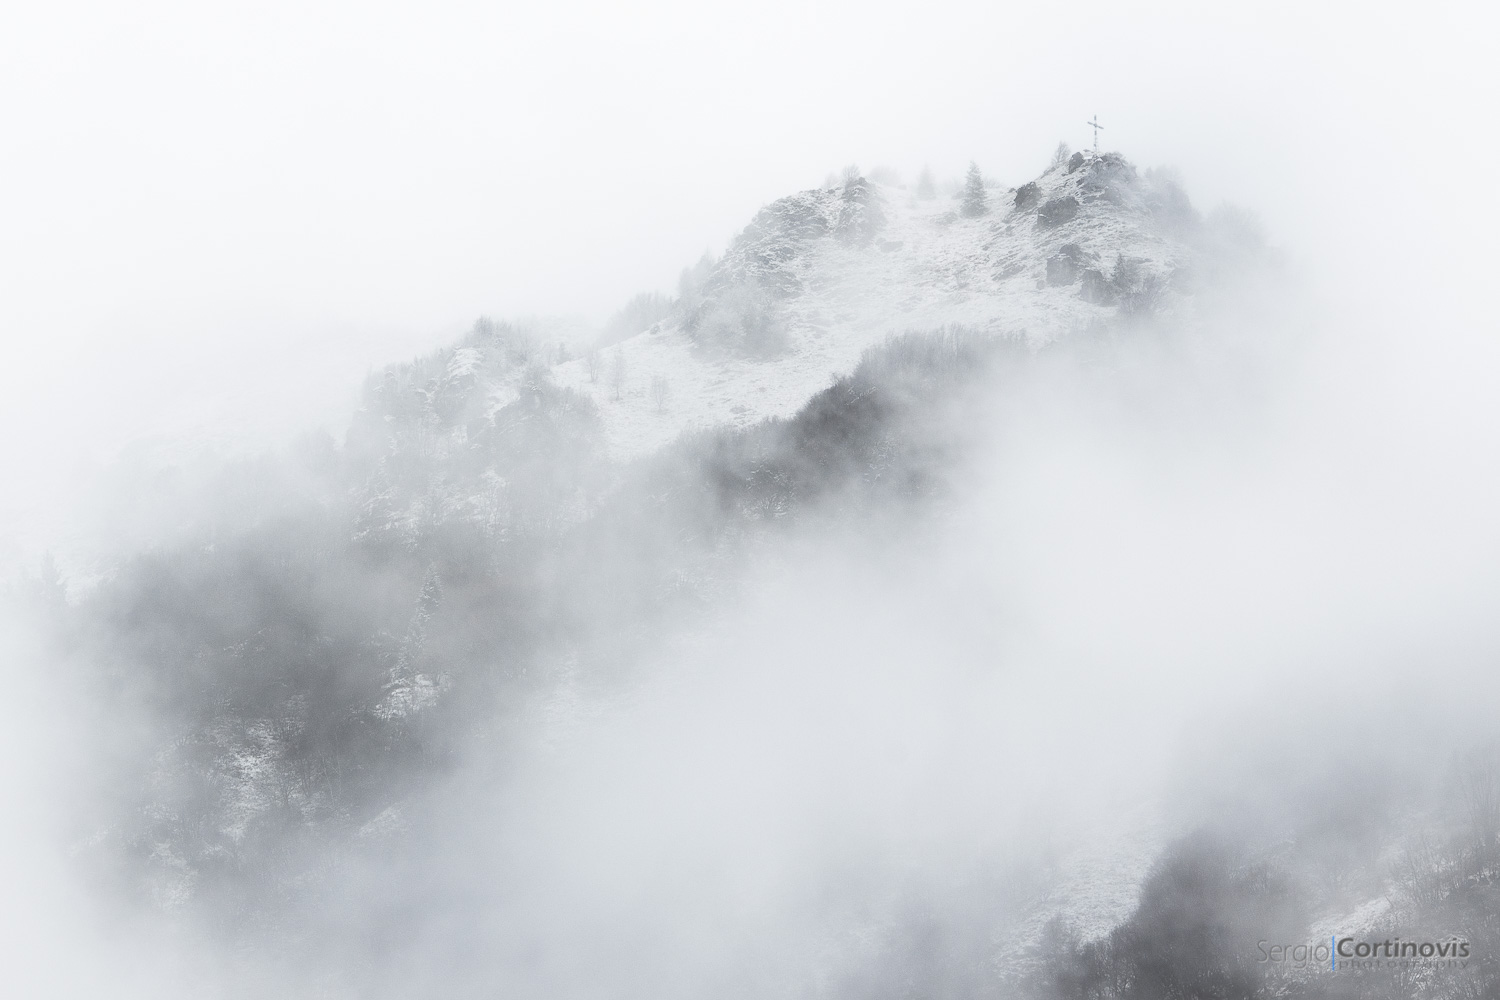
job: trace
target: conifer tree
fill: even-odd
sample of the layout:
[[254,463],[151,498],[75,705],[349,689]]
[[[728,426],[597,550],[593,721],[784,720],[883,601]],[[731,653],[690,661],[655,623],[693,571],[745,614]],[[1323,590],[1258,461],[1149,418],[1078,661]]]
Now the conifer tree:
[[971,162],[967,175],[962,196],[961,212],[966,217],[977,217],[986,214],[988,210],[985,189],[982,175],[976,163]]

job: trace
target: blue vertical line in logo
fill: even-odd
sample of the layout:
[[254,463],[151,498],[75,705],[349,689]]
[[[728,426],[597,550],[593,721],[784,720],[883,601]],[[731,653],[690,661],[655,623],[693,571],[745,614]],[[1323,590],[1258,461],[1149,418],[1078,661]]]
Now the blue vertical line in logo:
[[1337,956],[1336,945],[1336,935],[1331,935],[1331,967],[1333,971],[1336,971],[1337,965],[1336,960]]

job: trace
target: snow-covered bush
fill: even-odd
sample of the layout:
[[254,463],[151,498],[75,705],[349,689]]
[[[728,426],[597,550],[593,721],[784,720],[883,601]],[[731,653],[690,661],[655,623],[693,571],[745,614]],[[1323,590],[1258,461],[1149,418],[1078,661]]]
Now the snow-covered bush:
[[787,331],[775,298],[766,290],[750,283],[737,283],[704,298],[690,308],[683,321],[683,327],[695,343],[705,348],[717,350],[735,350],[758,356],[772,356],[784,350],[787,342]]

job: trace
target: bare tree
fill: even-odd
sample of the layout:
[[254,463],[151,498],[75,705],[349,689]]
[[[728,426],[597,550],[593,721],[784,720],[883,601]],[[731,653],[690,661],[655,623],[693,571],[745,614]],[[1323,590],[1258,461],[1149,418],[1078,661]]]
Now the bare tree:
[[1054,167],[1066,164],[1072,152],[1070,146],[1065,142],[1060,142],[1055,150],[1050,164]]
[[1458,774],[1459,787],[1470,826],[1470,834],[1478,865],[1488,864],[1496,848],[1497,832],[1500,832],[1500,772],[1493,749],[1486,748],[1471,752],[1460,762]]
[[619,400],[626,382],[627,368],[623,350],[617,346],[612,356],[609,376],[614,399]]
[[652,401],[658,413],[663,412],[670,397],[670,383],[664,375],[657,374],[651,379],[650,392]]
[[591,345],[585,357],[585,367],[590,383],[595,383],[599,374],[600,364],[599,350]]
[[1392,867],[1393,880],[1401,900],[1420,909],[1434,907],[1451,891],[1457,878],[1457,865],[1425,832],[1408,838]]

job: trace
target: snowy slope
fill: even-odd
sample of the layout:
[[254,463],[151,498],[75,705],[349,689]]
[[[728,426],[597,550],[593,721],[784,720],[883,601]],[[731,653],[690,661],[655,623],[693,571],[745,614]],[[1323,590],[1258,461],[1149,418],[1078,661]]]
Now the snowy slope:
[[[680,314],[605,351],[592,367],[582,357],[553,367],[557,382],[590,396],[601,410],[612,456],[623,459],[652,451],[688,428],[752,423],[766,417],[789,415],[836,376],[852,369],[864,351],[893,333],[955,324],[1023,336],[1033,345],[1081,331],[1146,294],[1157,308],[1180,308],[1192,255],[1180,235],[1192,214],[1176,187],[1140,178],[1118,154],[1077,155],[1020,189],[989,189],[989,214],[976,218],[960,217],[956,197],[919,201],[906,190],[861,179],[850,187],[804,192],[768,206],[719,259],[708,284],[711,290],[747,283],[768,291],[786,336],[786,348],[770,357],[707,348],[690,336]],[[614,379],[616,351],[623,355],[624,379]],[[669,393],[664,404],[652,387],[664,380]]]

